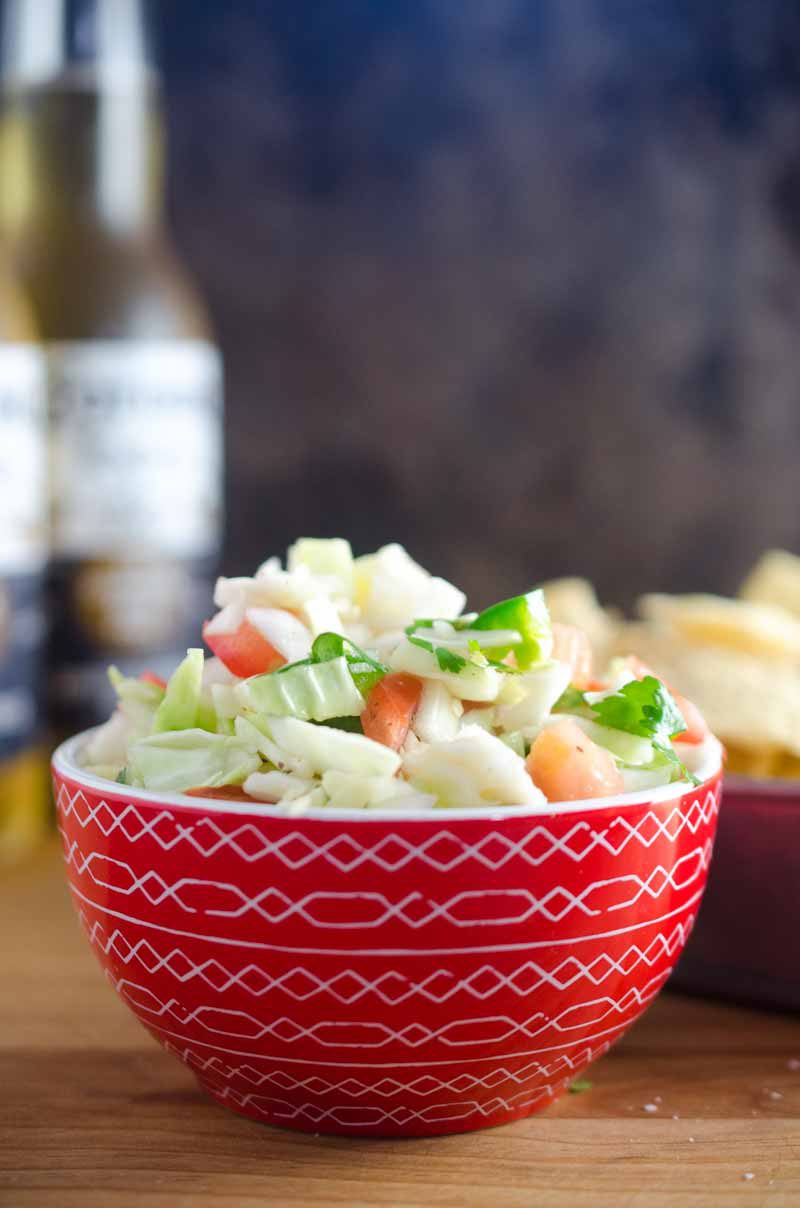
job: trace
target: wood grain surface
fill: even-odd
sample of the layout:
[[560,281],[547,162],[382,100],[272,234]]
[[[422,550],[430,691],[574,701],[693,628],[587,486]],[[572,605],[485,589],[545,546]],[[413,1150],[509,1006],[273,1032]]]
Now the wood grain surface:
[[157,1046],[116,999],[100,973],[72,914],[53,848],[31,865],[5,876],[0,884],[0,932],[4,957],[0,993],[0,1207],[13,1208],[249,1208],[256,1205],[428,1206],[514,1208],[656,1208],[758,1205],[793,1208],[800,1203],[800,1024],[797,1019],[665,994],[619,1046],[592,1070],[592,1089],[568,1096],[538,1116],[503,1128],[448,1138],[401,1142],[328,1138],[270,1129],[227,1113],[203,1097],[190,1074]]

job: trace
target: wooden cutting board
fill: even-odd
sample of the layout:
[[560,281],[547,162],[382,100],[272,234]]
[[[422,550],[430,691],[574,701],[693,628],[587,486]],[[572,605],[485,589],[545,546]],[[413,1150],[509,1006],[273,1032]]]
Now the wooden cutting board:
[[72,915],[55,848],[26,868],[1,875],[0,895],[0,1208],[242,1208],[321,1205],[522,1208],[723,1208],[736,1205],[800,1207],[800,1019],[664,994],[621,1044],[590,1071],[591,1089],[567,1096],[539,1116],[500,1129],[421,1141],[357,1141],[278,1131],[233,1116],[205,1099],[189,1074],[142,1030],[109,989]]

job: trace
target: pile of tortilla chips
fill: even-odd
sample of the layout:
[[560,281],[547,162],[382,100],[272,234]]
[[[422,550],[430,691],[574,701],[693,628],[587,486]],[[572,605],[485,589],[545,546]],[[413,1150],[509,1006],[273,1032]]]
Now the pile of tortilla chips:
[[580,579],[561,579],[545,585],[545,593],[554,619],[582,627],[592,639],[600,663],[612,655],[636,654],[677,690],[697,704],[711,728],[728,749],[728,770],[752,776],[800,777],[800,558],[782,550],[766,553],[747,578],[737,600],[704,594],[673,596],[655,593],[641,597],[637,605],[638,620],[628,621],[600,605],[590,584]]

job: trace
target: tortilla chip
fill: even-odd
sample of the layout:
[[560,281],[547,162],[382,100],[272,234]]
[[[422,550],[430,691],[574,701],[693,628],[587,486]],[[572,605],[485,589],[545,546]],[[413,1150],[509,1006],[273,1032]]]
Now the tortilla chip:
[[755,603],[705,594],[675,596],[653,594],[643,596],[639,602],[639,611],[645,620],[671,627],[679,638],[702,647],[709,645],[747,653],[766,659],[800,661],[800,621],[783,608],[770,604]]
[[728,746],[755,753],[776,750],[800,757],[800,668],[794,663],[760,659],[751,654],[716,646],[688,642],[684,636],[667,626],[641,622],[622,626],[615,641],[615,654],[635,653],[663,679],[697,705],[713,732]]
[[800,557],[783,550],[772,550],[765,553],[747,577],[739,593],[743,600],[780,607],[800,619]]

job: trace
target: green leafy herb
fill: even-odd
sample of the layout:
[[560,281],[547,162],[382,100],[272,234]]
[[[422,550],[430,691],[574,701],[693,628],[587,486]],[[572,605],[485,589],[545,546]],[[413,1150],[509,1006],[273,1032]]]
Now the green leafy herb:
[[671,745],[671,740],[686,729],[686,723],[669,691],[664,684],[653,676],[646,676],[640,680],[633,680],[614,693],[607,696],[589,706],[596,720],[604,726],[651,740],[655,749],[680,769],[681,775],[695,785],[700,782],[685,767]]
[[127,785],[127,771],[125,767],[123,767],[116,778],[116,782],[123,785]]
[[597,719],[601,724],[649,739],[667,741],[686,729],[686,724],[674,700],[664,684],[653,676],[647,676],[640,680],[632,680],[616,692],[598,701],[590,706]]
[[569,1085],[569,1093],[573,1094],[577,1094],[585,1092],[593,1088],[593,1082],[587,1079],[577,1079]]
[[420,623],[416,622],[406,629],[409,642],[424,650],[435,655],[440,671],[457,674],[466,666],[469,660],[445,647],[437,645],[433,642],[418,636],[414,631],[419,623],[422,628],[432,628],[433,621]]

